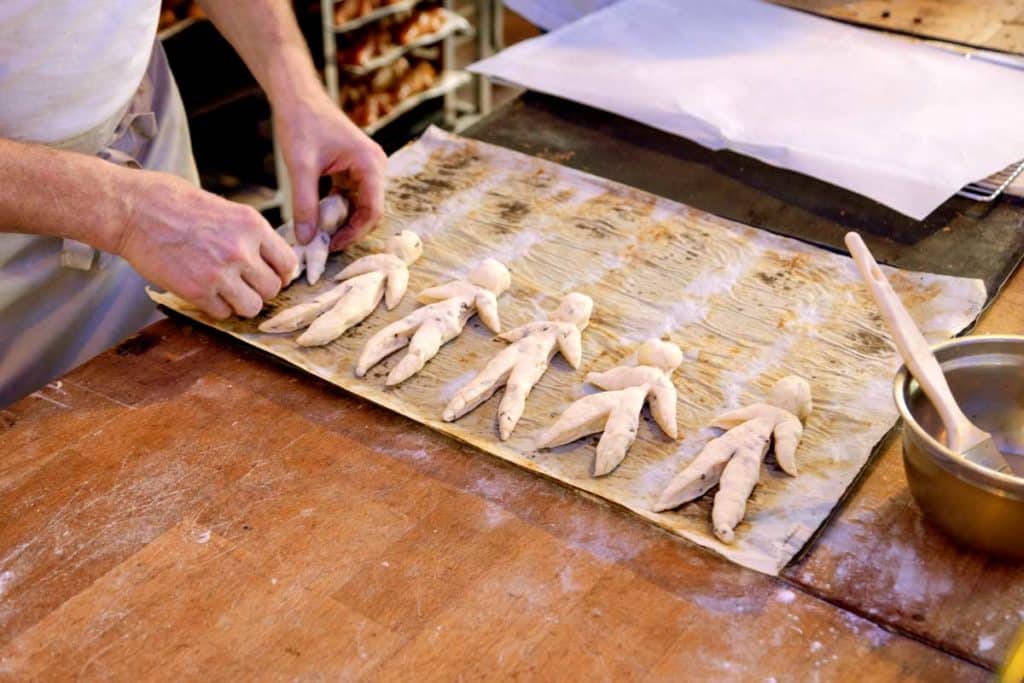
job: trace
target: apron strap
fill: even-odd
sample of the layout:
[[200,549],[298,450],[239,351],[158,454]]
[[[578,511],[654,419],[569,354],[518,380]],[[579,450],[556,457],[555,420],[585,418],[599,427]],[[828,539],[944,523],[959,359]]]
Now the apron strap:
[[[142,169],[141,165],[135,156],[156,136],[158,129],[156,116],[152,109],[152,92],[147,74],[134,98],[129,109],[117,126],[111,139],[95,156],[125,168]],[[102,267],[104,259],[99,258],[100,251],[91,246],[76,240],[66,238],[62,240],[61,263],[63,267],[87,271]]]

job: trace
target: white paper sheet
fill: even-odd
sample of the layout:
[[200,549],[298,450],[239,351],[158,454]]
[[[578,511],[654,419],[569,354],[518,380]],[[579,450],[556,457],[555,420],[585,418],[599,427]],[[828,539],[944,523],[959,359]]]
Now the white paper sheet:
[[505,0],[504,4],[544,30],[550,31],[572,22],[589,13],[611,4],[614,0]]
[[471,67],[475,71],[622,115],[714,148],[729,148],[777,166],[805,173],[867,196],[920,220],[966,184],[987,176],[1024,157],[1024,73],[753,0],[623,0],[545,36],[521,43]]

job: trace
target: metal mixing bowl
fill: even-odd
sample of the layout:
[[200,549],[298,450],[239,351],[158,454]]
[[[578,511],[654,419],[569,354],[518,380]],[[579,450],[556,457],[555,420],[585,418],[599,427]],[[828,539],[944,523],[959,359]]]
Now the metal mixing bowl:
[[[905,424],[903,432],[904,465],[911,493],[928,518],[962,544],[993,554],[1024,559],[1024,478],[996,472],[967,461],[945,447],[945,430],[937,412],[904,366],[898,371],[894,384],[895,400]],[[981,428],[991,433],[1000,450],[1010,459],[1023,458],[1024,448],[1024,336],[973,336],[946,342],[933,348],[953,393],[966,416]]]

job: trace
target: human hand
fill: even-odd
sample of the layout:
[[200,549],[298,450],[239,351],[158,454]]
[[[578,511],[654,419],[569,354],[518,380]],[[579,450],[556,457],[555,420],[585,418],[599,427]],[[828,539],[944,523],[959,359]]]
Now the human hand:
[[290,178],[296,239],[304,245],[314,237],[318,220],[318,181],[321,176],[330,175],[334,186],[351,199],[354,209],[346,224],[334,234],[330,246],[332,250],[342,249],[357,241],[375,226],[383,213],[386,157],[382,149],[353,123],[322,92],[293,100],[274,109],[274,128]]
[[224,319],[234,314],[251,318],[260,312],[264,302],[276,296],[296,266],[296,257],[291,249],[256,209],[221,198],[172,175],[149,171],[130,171],[126,193],[129,217],[115,245],[116,252],[130,262],[147,281],[177,294],[216,319]]

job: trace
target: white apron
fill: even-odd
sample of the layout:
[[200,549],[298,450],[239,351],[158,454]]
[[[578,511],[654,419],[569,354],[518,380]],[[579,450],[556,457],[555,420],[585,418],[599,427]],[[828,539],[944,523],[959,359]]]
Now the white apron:
[[[125,260],[70,240],[0,232],[0,408],[21,398],[117,343],[160,317],[144,291],[145,282]],[[161,45],[156,42],[144,79],[132,100],[115,117],[88,132],[51,146],[82,153],[94,154],[115,164],[174,173],[198,185],[185,112]]]

